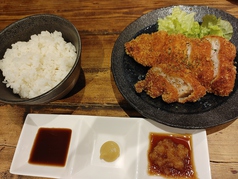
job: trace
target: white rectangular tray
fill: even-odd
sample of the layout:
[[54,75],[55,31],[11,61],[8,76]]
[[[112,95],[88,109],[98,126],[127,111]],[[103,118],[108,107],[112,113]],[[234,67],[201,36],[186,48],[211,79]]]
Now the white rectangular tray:
[[[26,118],[17,146],[13,159],[10,171],[13,174],[33,176],[59,178],[74,178],[93,179],[97,178],[110,179],[158,179],[163,177],[157,176],[155,177],[148,175],[147,171],[148,165],[147,152],[149,145],[149,133],[152,132],[160,133],[191,134],[196,171],[199,178],[204,179],[210,179],[211,177],[207,139],[205,130],[188,130],[169,127],[147,119],[139,118],[105,117],[93,116],[73,115],[29,114]],[[68,128],[72,130],[72,133],[68,155],[65,167],[55,167],[29,164],[28,161],[31,150],[37,131],[37,130],[42,127]],[[110,140],[114,141],[120,146],[120,156],[116,161],[108,163],[100,159],[100,148],[104,142],[109,141]]]

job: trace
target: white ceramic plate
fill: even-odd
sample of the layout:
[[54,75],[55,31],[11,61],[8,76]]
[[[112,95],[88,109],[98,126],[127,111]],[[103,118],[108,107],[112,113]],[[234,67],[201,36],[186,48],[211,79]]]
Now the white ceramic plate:
[[[147,156],[147,152],[149,145],[149,132],[163,133],[192,134],[195,165],[198,177],[205,179],[210,179],[211,177],[207,139],[205,130],[188,130],[169,127],[158,123],[151,120],[147,120],[142,118],[128,118],[106,117],[75,115],[59,115],[37,114],[29,114],[26,118],[17,146],[13,159],[10,171],[13,174],[44,177],[61,178],[74,178],[93,179],[97,178],[110,179],[151,179],[155,178],[158,179],[163,177],[155,177],[147,175],[147,169],[148,163]],[[37,131],[41,127],[68,128],[72,130],[72,133],[68,155],[65,167],[58,167],[35,165],[29,164],[28,161],[31,150]],[[108,163],[99,158],[101,145],[108,140],[114,140],[119,146],[121,151],[120,156],[115,162]]]

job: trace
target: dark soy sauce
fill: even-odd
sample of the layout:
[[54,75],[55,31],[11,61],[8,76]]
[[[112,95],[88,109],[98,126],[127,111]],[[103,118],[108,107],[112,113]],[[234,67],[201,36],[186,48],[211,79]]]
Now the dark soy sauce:
[[69,148],[72,130],[71,129],[63,128],[39,128],[32,148],[31,150],[30,157],[28,161],[30,164],[47,165],[53,166],[64,167],[66,163]]

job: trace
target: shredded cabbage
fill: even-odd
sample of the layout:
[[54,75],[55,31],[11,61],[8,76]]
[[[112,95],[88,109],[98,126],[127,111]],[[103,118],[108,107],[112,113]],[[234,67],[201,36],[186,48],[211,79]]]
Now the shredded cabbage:
[[206,35],[216,35],[221,36],[229,40],[231,39],[233,32],[233,28],[231,24],[227,21],[220,18],[218,18],[214,15],[206,15],[203,17],[203,21],[201,25],[201,30],[200,37],[202,37]]
[[188,37],[202,38],[206,35],[216,35],[221,36],[229,40],[231,39],[233,32],[233,28],[231,24],[227,21],[217,17],[213,15],[206,15],[203,17],[203,21],[201,25],[196,21],[194,20],[195,12],[190,13],[186,13],[186,12],[181,10],[179,6],[177,6],[173,8],[171,15],[166,16],[164,19],[158,19],[158,29],[159,31],[163,30],[168,32],[170,34],[176,34],[181,33]]

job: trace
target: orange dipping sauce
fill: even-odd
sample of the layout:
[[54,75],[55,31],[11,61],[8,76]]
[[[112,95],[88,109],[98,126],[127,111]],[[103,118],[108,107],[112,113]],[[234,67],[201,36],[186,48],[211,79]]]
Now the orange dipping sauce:
[[194,163],[192,148],[192,136],[188,135],[172,134],[150,133],[149,138],[150,144],[149,142],[148,159],[148,171],[149,175],[160,175],[164,177],[186,178],[197,179],[195,170]]

